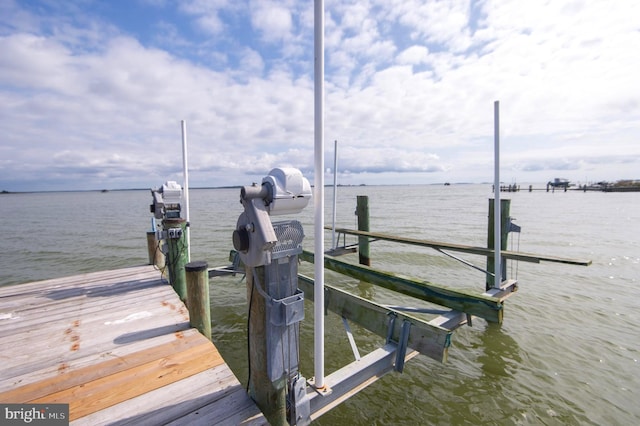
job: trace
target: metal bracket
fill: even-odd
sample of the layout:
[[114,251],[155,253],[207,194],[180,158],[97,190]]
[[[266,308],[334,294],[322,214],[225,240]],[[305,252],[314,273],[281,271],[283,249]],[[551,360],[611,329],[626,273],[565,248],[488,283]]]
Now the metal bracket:
[[361,358],[355,341],[352,333],[347,319],[343,316],[342,319],[347,335],[350,344],[356,361],[359,361]]
[[511,221],[516,219],[514,218],[509,217],[508,219],[507,230],[508,233],[514,232],[516,233],[520,233],[522,228]]
[[306,390],[306,381],[304,377],[298,375],[293,381],[291,385],[288,397],[289,407],[289,417],[288,421],[290,425],[303,426],[309,425],[311,423],[310,414],[310,402]]
[[386,343],[392,343],[393,341],[393,334],[395,325],[395,321],[397,317],[397,315],[393,312],[389,312],[388,315],[388,327],[386,339]]
[[280,299],[275,299],[271,298],[266,300],[270,307],[270,322],[276,326],[289,326],[303,320],[304,318],[304,294],[300,289],[296,289],[296,291],[293,295]]
[[403,323],[400,337],[396,352],[395,371],[402,373],[404,366],[406,354],[409,335],[410,334],[411,322],[406,320]]

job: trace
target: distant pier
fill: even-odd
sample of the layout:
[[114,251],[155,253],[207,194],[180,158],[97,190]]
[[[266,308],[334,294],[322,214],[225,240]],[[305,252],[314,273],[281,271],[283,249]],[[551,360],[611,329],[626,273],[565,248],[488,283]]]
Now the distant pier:
[[[640,192],[640,181],[636,180],[630,180],[618,181],[614,183],[604,182],[599,182],[591,184],[572,184],[567,180],[561,180],[557,179],[547,183],[545,187],[541,188],[534,188],[533,185],[528,185],[523,191],[533,192],[534,191],[540,191],[553,192],[560,191],[564,192],[571,191],[594,192]],[[521,192],[521,186],[517,184],[501,185],[500,192]],[[494,185],[492,185],[492,193],[494,190]]]

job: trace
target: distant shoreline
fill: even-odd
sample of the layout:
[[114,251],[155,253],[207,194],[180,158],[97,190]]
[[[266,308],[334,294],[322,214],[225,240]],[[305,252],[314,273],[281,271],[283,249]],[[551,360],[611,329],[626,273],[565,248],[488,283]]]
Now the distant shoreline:
[[[9,194],[25,194],[48,193],[80,193],[97,192],[101,193],[131,191],[148,191],[152,188],[134,188],[108,189],[103,189],[53,190],[11,191],[5,190],[0,191],[0,195]],[[493,182],[440,182],[436,183],[400,184],[338,184],[337,187],[379,187],[402,186],[438,186],[483,185],[493,185]],[[640,179],[625,179],[623,180],[617,180],[608,184],[609,191],[603,192],[634,192],[634,188],[640,188]],[[240,189],[243,185],[232,185],[228,186],[218,186],[190,187],[189,190],[206,190],[229,189]],[[535,183],[527,183],[523,184],[512,184],[517,186],[524,185],[535,185]],[[325,184],[325,188],[332,188],[333,184]],[[570,190],[582,190],[575,187],[575,184]],[[547,183],[537,182],[541,185],[545,185]]]

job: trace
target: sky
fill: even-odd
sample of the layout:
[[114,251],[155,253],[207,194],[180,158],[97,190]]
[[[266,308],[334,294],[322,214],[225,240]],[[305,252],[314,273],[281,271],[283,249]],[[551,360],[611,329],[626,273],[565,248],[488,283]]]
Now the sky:
[[[186,121],[190,187],[239,186],[258,182],[274,167],[298,167],[312,183],[314,179],[314,109],[313,2],[294,0],[0,0],[0,190],[16,191],[154,188],[169,180],[182,181],[182,120]],[[334,141],[338,141],[338,183],[345,185],[492,182],[494,170],[494,101],[500,104],[500,177],[506,183],[545,182],[559,177],[581,182],[640,178],[640,3],[636,0],[449,0],[325,0],[325,181],[333,182]]]

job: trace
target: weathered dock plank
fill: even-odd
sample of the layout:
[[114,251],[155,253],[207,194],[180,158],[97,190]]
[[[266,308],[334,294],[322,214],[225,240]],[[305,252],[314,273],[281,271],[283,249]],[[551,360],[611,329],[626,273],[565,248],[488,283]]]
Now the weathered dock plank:
[[223,360],[213,344],[189,325],[188,311],[173,290],[153,267],[145,266],[86,274],[0,288],[0,401],[8,403],[69,403],[72,424],[185,424],[184,416],[203,423],[266,424],[263,416]]

